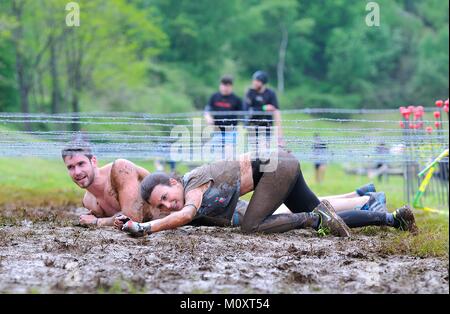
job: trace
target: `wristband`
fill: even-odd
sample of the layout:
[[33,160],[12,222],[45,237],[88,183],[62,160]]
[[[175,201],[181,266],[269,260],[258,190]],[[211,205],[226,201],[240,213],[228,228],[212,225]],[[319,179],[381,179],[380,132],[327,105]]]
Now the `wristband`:
[[100,220],[96,217],[95,225],[98,226],[98,220]]

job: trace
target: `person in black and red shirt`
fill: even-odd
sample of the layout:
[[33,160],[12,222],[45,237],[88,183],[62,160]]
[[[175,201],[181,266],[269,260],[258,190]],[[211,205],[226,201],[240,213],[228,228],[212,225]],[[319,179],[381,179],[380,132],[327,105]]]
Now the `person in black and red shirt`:
[[[222,132],[225,130],[225,126],[237,126],[237,115],[230,115],[229,112],[242,110],[242,102],[240,98],[233,93],[233,79],[231,76],[225,75],[220,80],[219,92],[214,93],[210,98],[208,103],[205,108],[205,119],[208,125],[214,125],[219,127]],[[228,113],[222,115],[219,113],[223,111]]]
[[265,85],[268,83],[268,75],[262,71],[256,71],[252,77],[252,87],[247,91],[244,102],[244,110],[249,111],[249,120],[248,125],[250,126],[267,127],[266,133],[268,137],[271,135],[270,129],[275,121],[278,133],[278,145],[284,146],[283,136],[281,126],[281,115],[277,98],[276,93]]

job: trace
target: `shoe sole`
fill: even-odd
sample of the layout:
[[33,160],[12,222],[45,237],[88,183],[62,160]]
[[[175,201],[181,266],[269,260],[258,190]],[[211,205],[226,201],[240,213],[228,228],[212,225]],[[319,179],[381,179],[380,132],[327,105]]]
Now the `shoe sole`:
[[419,230],[415,222],[415,218],[413,213],[410,207],[406,205],[406,206],[401,207],[407,210],[405,212],[404,210],[403,219],[407,221],[406,226],[407,224],[407,231],[411,232],[413,235],[417,235],[419,232]]

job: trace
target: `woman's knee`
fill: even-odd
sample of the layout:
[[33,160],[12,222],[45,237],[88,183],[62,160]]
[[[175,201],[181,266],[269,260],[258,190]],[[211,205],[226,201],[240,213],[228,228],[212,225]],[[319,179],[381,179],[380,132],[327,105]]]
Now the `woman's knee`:
[[297,158],[292,154],[284,151],[280,151],[279,156],[280,161],[282,166],[291,172],[294,172],[300,168],[300,164]]

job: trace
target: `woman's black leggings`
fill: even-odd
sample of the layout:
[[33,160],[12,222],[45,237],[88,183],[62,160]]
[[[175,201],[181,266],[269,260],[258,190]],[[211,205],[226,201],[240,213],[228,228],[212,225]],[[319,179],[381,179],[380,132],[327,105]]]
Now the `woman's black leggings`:
[[[266,172],[261,171],[260,167],[265,165],[258,159],[252,162],[253,177],[254,185],[254,192],[249,203],[241,224],[241,229],[245,232],[262,232],[267,233],[282,232],[294,229],[311,227],[314,228],[318,222],[318,217],[311,212],[319,205],[320,201],[307,185],[302,174],[298,160],[291,154],[285,151],[280,150],[277,155],[278,163],[274,171]],[[347,225],[352,228],[373,225],[386,225],[386,214],[382,213],[356,210],[351,210],[338,213]],[[294,213],[290,214],[279,214],[273,215],[276,209],[283,203]]]

